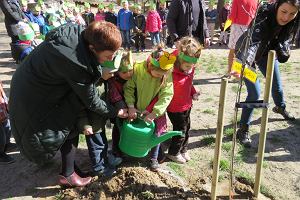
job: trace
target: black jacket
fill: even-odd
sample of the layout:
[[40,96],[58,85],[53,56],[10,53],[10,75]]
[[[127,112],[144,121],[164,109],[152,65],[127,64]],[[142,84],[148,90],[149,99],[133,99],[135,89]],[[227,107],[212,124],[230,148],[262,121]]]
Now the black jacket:
[[115,13],[109,12],[105,12],[105,21],[110,22],[117,26],[117,15]]
[[[200,8],[199,6],[200,12],[198,17],[194,19],[193,16],[193,12],[196,12],[193,8],[193,4],[191,0],[172,0],[171,4],[169,8],[169,12],[167,16],[167,25],[169,33],[173,41],[185,36],[191,36],[192,34],[196,37],[199,38],[200,43],[204,44],[204,38],[208,38],[209,36],[209,29],[208,31],[207,24],[205,14],[205,4],[204,0],[198,0],[192,1],[199,3]],[[197,26],[196,30],[192,33],[193,20],[194,21],[196,21]]]
[[[251,23],[248,30],[238,39],[235,50],[237,58],[242,61],[245,57],[247,65],[251,66],[257,61],[268,54],[269,50],[275,50],[277,55],[278,62],[286,62],[290,55],[290,46],[295,35],[296,31],[299,27],[299,12],[294,20],[283,26],[279,25],[276,20],[276,4],[264,4],[259,8],[257,16]],[[247,37],[248,33],[251,29],[252,24],[254,26],[253,33],[251,36],[249,47],[246,51],[244,51]]]
[[27,18],[21,9],[19,4],[18,0],[1,0],[0,2],[0,6],[5,16],[5,27],[6,25],[7,32],[10,37],[14,37],[17,36],[17,32],[16,25],[18,22],[24,20],[22,19],[27,19]]
[[32,51],[30,55],[21,63],[14,74],[11,82],[10,99],[9,105],[12,131],[17,144],[24,155],[30,160],[37,163],[42,163],[46,162],[54,156],[64,142],[69,133],[74,129],[77,117],[80,111],[85,108],[108,118],[116,117],[116,110],[101,99],[95,84],[100,79],[102,71],[100,66],[83,38],[84,29],[81,25],[66,24],[48,33],[45,41]]
[[146,22],[145,16],[142,14],[133,14],[133,18],[134,30],[140,29],[138,30],[140,30],[144,33],[145,32]]

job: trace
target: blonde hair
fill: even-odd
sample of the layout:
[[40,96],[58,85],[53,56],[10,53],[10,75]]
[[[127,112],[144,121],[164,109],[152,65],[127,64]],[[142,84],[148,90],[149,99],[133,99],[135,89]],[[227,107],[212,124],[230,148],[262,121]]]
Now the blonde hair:
[[186,36],[179,40],[176,46],[179,52],[183,52],[185,55],[198,58],[201,54],[202,46],[194,37]]

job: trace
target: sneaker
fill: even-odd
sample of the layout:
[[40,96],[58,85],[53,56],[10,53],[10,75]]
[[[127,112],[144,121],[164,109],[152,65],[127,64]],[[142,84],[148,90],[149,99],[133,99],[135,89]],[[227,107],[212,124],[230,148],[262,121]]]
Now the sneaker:
[[116,166],[120,165],[123,161],[124,160],[120,157],[118,157],[113,155],[109,157],[109,161],[110,165],[115,166]]
[[157,172],[159,168],[159,164],[157,159],[151,159],[150,162],[150,170],[156,172]]
[[247,125],[242,125],[240,129],[237,132],[237,138],[241,145],[242,145],[247,148],[251,148],[251,140],[249,134],[249,126]]
[[166,157],[173,161],[177,163],[183,164],[187,161],[186,160],[182,155],[183,154],[179,154],[175,156],[169,154],[165,155],[168,156]]
[[16,159],[14,159],[10,156],[5,153],[0,153],[0,164],[10,164],[16,161],[14,160]]
[[287,113],[286,109],[278,106],[276,106],[272,109],[273,111],[274,112],[280,114],[285,118],[283,119],[290,121],[294,121],[295,119],[295,117],[288,112]]
[[191,161],[191,158],[189,154],[187,153],[189,152],[185,152],[180,154],[182,155],[182,156],[186,161],[187,163],[190,159]]
[[10,152],[17,151],[18,150],[18,146],[14,143],[11,143],[11,142],[7,144],[6,143],[4,151],[6,152]]

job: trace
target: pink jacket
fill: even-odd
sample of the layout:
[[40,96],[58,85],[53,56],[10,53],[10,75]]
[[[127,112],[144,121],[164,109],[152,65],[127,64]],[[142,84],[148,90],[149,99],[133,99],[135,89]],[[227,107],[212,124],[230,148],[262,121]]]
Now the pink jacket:
[[[229,19],[231,19],[233,24],[245,25],[248,26],[254,17],[257,9],[258,3],[258,1],[256,0],[233,0],[231,11],[229,17]],[[250,17],[249,15],[250,13]]]
[[149,11],[147,18],[146,25],[146,31],[149,32],[157,32],[161,30],[162,28],[162,23],[159,15],[157,11]]
[[105,19],[105,13],[103,12],[104,13],[97,12],[95,16],[95,21],[104,21]]

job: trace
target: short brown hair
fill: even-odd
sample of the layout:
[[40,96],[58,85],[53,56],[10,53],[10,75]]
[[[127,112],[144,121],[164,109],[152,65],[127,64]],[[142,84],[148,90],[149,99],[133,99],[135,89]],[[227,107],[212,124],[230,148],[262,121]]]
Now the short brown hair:
[[113,24],[109,22],[103,21],[93,21],[87,28],[84,33],[84,38],[88,43],[89,45],[93,45],[96,51],[103,51],[108,50],[115,51],[119,49],[122,43],[122,40],[120,32],[118,28]]

